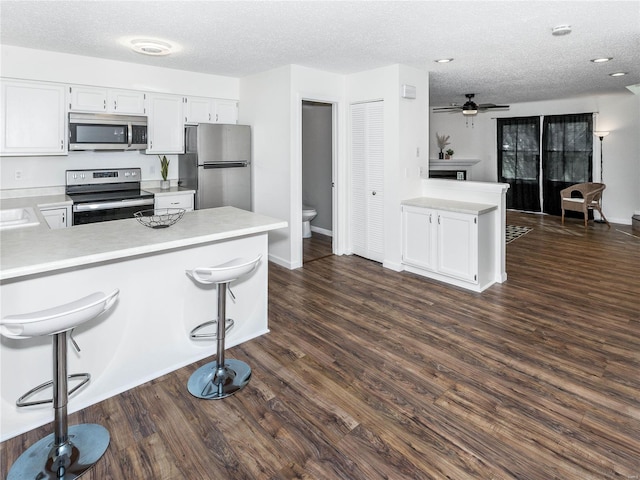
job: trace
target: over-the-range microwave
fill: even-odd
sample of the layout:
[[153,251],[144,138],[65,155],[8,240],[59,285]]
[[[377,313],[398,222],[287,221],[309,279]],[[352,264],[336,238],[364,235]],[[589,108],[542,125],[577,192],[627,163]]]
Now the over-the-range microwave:
[[71,112],[69,116],[69,150],[142,150],[147,148],[147,117],[103,114],[77,113]]

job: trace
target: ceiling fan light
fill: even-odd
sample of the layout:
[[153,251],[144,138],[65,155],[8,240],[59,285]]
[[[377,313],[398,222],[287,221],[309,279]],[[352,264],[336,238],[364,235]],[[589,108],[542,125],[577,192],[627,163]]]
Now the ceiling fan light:
[[462,111],[463,115],[476,115],[478,112],[478,110],[476,109],[463,109]]
[[131,47],[135,52],[147,55],[156,56],[160,56],[169,55],[172,51],[172,45],[166,42],[161,41],[157,40],[147,39],[135,39],[131,41]]

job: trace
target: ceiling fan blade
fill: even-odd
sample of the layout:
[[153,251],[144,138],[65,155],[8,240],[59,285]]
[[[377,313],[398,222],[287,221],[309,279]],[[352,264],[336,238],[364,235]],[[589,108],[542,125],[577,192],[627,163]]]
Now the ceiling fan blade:
[[511,107],[508,105],[488,105],[486,106],[481,106],[481,108],[492,109],[506,109]]
[[433,108],[433,111],[461,111],[462,109],[462,107],[458,106],[454,107],[441,107]]

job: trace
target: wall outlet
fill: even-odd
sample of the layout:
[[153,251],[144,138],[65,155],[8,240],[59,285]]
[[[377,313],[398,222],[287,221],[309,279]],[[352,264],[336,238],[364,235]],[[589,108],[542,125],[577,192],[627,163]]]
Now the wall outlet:
[[21,180],[23,177],[23,171],[19,170],[16,170],[14,176],[15,180]]
[[152,175],[156,174],[155,173],[155,166],[151,165],[153,166],[150,166],[150,172],[148,172]]

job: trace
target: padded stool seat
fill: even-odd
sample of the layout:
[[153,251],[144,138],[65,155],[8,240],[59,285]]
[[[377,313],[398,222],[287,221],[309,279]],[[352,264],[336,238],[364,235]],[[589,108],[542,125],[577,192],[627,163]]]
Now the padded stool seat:
[[[98,292],[67,304],[31,313],[5,316],[0,321],[0,334],[8,338],[23,339],[38,336],[51,335],[53,342],[53,380],[34,388],[21,397],[16,403],[18,407],[35,405],[43,403],[53,403],[54,413],[54,432],[31,446],[17,459],[10,469],[7,480],[64,478],[73,479],[81,475],[98,461],[107,449],[110,439],[108,431],[102,426],[95,424],[82,424],[68,427],[67,406],[69,392],[67,383],[69,378],[84,378],[83,382],[71,390],[71,394],[90,380],[90,374],[67,375],[67,341],[70,336],[70,330],[102,314],[112,307],[119,293],[117,289],[108,295]],[[53,386],[53,399],[29,402],[27,398],[49,386]],[[79,351],[76,342],[71,338],[75,347]]]
[[191,331],[191,338],[198,338],[213,337],[213,335],[199,335],[195,333],[202,327],[215,323],[217,327],[217,348],[216,361],[208,363],[195,371],[189,379],[187,386],[190,393],[197,398],[208,399],[220,399],[232,395],[246,386],[251,378],[251,368],[244,362],[234,359],[225,359],[225,339],[226,331],[234,325],[234,320],[226,318],[226,297],[229,283],[251,273],[259,265],[260,255],[252,260],[238,258],[214,267],[203,267],[187,270],[187,274],[197,282],[205,285],[216,284],[217,298],[218,307],[216,320],[203,323]]

